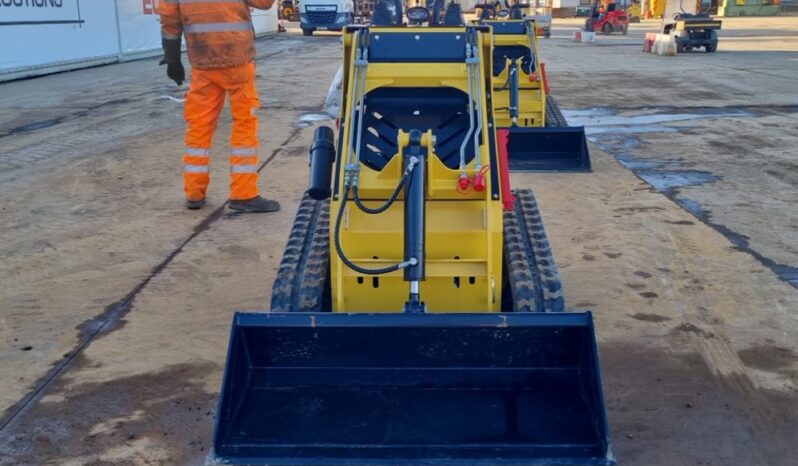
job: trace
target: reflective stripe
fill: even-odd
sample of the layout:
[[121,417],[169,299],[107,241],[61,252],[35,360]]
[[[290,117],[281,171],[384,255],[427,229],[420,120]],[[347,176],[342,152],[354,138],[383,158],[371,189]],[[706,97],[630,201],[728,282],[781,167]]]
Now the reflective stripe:
[[195,156],[208,157],[211,150],[207,149],[206,149],[186,147],[185,150],[185,154]]
[[230,168],[231,173],[257,173],[258,165],[231,165]]
[[207,166],[195,165],[188,165],[188,164],[184,166],[184,171],[187,173],[208,173],[209,171],[209,167]]
[[257,155],[257,148],[246,148],[240,147],[242,148],[232,148],[231,150],[231,154],[234,155],[240,155],[244,156]]
[[249,22],[239,22],[235,23],[207,23],[189,24],[184,27],[185,32],[190,33],[208,33],[219,32],[242,31],[252,31],[254,26]]
[[174,40],[182,38],[178,35],[176,35],[165,32],[162,31],[162,39],[173,40]]
[[180,3],[180,0],[159,0],[164,3],[168,3],[173,4]]

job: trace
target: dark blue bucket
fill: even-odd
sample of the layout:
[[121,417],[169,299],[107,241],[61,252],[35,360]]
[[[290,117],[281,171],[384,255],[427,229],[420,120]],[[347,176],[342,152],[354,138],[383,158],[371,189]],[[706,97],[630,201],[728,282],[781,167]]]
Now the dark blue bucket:
[[227,464],[515,464],[614,465],[610,448],[591,313],[416,314],[367,314],[237,313],[234,321],[210,459]]
[[524,128],[509,128],[508,153],[510,171],[519,172],[587,172],[591,170],[591,165],[584,127],[556,127]]

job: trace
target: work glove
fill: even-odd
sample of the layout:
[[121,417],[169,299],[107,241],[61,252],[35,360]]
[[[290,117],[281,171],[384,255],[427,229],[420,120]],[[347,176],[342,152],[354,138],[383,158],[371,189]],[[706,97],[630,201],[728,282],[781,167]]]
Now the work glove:
[[167,64],[167,76],[174,81],[179,87],[185,80],[185,70],[181,61],[181,39],[162,39],[162,44],[164,52],[164,56],[159,65]]

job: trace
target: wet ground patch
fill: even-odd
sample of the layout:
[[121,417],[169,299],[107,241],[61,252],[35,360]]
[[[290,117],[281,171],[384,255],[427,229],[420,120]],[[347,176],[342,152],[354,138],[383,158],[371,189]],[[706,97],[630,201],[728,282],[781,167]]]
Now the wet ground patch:
[[638,175],[649,183],[653,187],[659,191],[665,192],[688,186],[696,186],[702,184],[717,181],[719,177],[710,172],[698,170],[678,170],[676,171],[664,171],[642,172]]
[[13,128],[8,131],[6,135],[9,135],[27,132],[48,128],[56,125],[62,122],[66,117],[59,117],[30,123]]
[[705,107],[679,110],[668,108],[663,109],[650,107],[645,107],[631,113],[625,110],[621,111],[609,108],[594,108],[562,111],[571,126],[585,126],[588,136],[605,133],[637,133],[660,132],[677,132],[681,128],[672,126],[665,126],[665,124],[699,119],[729,117],[741,117],[752,116],[751,112],[739,109],[723,108],[714,109]]
[[[31,408],[30,415],[9,427],[0,440],[0,450],[7,452],[0,460],[0,464],[63,464],[71,460],[76,464],[102,464],[110,455],[113,464],[199,464],[208,451],[217,395],[204,390],[204,381],[219,370],[218,365],[205,362],[196,363],[167,366],[157,371],[110,380],[75,384],[62,380],[54,386],[50,397]],[[76,368],[90,366],[96,363],[81,355],[75,364]],[[133,447],[138,444],[146,445],[147,455],[143,456]],[[115,456],[127,448],[129,456]]]
[[798,288],[798,267],[795,267],[780,263],[771,258],[765,256],[750,247],[750,237],[736,232],[724,225],[716,223],[713,219],[710,211],[704,208],[697,202],[691,199],[670,197],[673,201],[705,223],[720,233],[732,243],[736,249],[747,253],[751,255],[763,265],[775,273],[783,280]]
[[659,160],[644,156],[645,144],[641,137],[645,133],[672,133],[688,131],[695,126],[689,123],[699,119],[752,117],[791,112],[798,110],[793,104],[776,108],[772,106],[758,107],[729,107],[709,108],[643,107],[636,109],[617,109],[601,107],[576,110],[563,110],[570,126],[584,126],[588,140],[612,156],[657,191],[663,193],[680,206],[727,238],[739,250],[749,253],[763,265],[773,271],[782,279],[798,288],[798,268],[780,263],[752,249],[749,243],[750,238],[714,221],[711,212],[698,202],[685,196],[680,190],[687,187],[699,186],[721,180],[720,176],[709,171],[694,168],[694,163],[682,157]]
[[125,98],[112,100],[83,108],[79,110],[67,114],[26,123],[13,127],[0,134],[0,138],[36,131],[53,127],[75,117],[85,117],[91,112],[105,107],[129,103],[132,100]]

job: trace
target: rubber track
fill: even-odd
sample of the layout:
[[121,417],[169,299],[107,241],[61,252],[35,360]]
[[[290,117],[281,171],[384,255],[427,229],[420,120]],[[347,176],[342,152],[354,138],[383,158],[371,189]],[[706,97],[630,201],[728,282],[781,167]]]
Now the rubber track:
[[504,213],[504,249],[514,306],[514,311],[527,312],[561,312],[565,310],[562,286],[557,267],[552,254],[552,250],[546,233],[537,203],[531,190],[520,190],[515,192],[516,202],[513,211]]
[[322,312],[323,299],[328,276],[329,260],[329,201],[315,201],[306,194],[301,201],[278,271],[272,291],[271,312]]
[[568,125],[567,121],[554,97],[550,95],[546,95],[546,126],[553,127],[567,127]]
[[519,217],[515,211],[504,211],[504,258],[507,269],[508,280],[511,288],[513,307],[512,311],[519,312],[535,312],[542,309],[542,291],[539,285],[538,277],[534,275],[535,271],[530,262],[531,256],[527,242],[521,232],[522,224],[519,220]]

